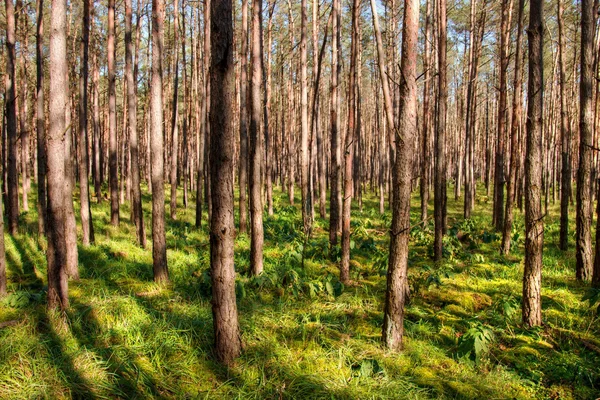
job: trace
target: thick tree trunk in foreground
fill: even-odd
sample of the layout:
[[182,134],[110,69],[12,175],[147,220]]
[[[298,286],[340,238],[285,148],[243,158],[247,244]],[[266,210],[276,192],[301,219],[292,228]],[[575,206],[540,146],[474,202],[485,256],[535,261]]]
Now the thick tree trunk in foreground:
[[152,229],[153,251],[153,270],[155,282],[165,282],[169,280],[167,264],[166,249],[164,189],[163,128],[163,98],[162,93],[163,71],[162,67],[164,20],[164,4],[162,0],[152,0],[152,53],[151,96],[151,129],[150,136],[151,158],[152,192]]
[[250,264],[253,275],[259,275],[263,270],[263,246],[264,242],[263,221],[262,187],[263,143],[260,132],[261,120],[261,93],[262,71],[261,37],[262,21],[261,15],[262,11],[262,0],[253,0],[252,15],[251,58],[250,112],[250,127],[249,131],[250,147],[249,189],[250,201],[251,233],[251,247]]
[[18,198],[19,193],[18,186],[17,155],[17,113],[16,108],[15,75],[15,33],[16,29],[15,10],[13,0],[5,0],[6,12],[6,31],[7,63],[5,81],[5,94],[6,122],[8,155],[7,160],[7,200],[8,232],[12,235],[17,234],[19,209]]
[[390,251],[387,278],[387,286],[382,337],[385,346],[392,350],[401,350],[404,330],[403,324],[404,310],[407,294],[408,245],[410,230],[410,205],[413,147],[414,138],[417,131],[417,87],[416,80],[419,10],[419,0],[405,0],[402,42],[401,74],[404,78],[401,82],[400,89],[398,125],[396,144],[396,156],[393,175],[393,209],[392,226],[390,232]]
[[79,81],[79,148],[80,152],[79,167],[80,193],[80,213],[83,233],[82,240],[83,246],[88,246],[94,242],[94,234],[90,204],[88,176],[88,117],[87,113],[88,97],[88,74],[90,18],[90,0],[84,0],[81,50],[81,63]]
[[115,0],[109,0],[108,7],[108,41],[107,45],[108,63],[109,127],[109,177],[111,205],[111,224],[115,226],[119,226],[119,199],[118,176],[117,139],[116,95],[115,55]]
[[49,47],[49,89],[52,94],[49,100],[49,128],[47,140],[48,220],[47,232],[48,238],[47,261],[48,285],[47,304],[49,309],[58,308],[64,309],[69,308],[67,267],[66,208],[67,196],[63,185],[67,178],[65,171],[65,149],[64,142],[67,129],[65,116],[69,101],[67,93],[68,77],[66,37],[66,0],[52,0],[51,7],[51,27]]
[[232,0],[211,1],[211,59],[210,80],[212,89],[210,121],[212,137],[210,142],[211,176],[211,198],[212,206],[210,242],[211,252],[212,305],[215,346],[216,359],[229,366],[241,351],[241,339],[239,329],[235,290],[234,249],[235,228],[234,223],[233,173],[234,137],[233,116],[235,76],[233,58]]
[[146,239],[141,197],[140,182],[139,155],[137,125],[137,101],[135,87],[137,80],[134,75],[133,60],[132,25],[132,9],[131,0],[125,0],[125,72],[127,83],[127,101],[129,124],[129,141],[131,157],[131,173],[132,195],[132,218],[136,228],[136,235],[138,243],[141,247],[145,248],[146,244]]
[[529,67],[527,125],[527,134],[525,172],[525,220],[526,226],[525,261],[523,283],[522,318],[526,326],[537,326],[541,324],[541,294],[542,258],[544,227],[541,199],[542,174],[543,96],[543,0],[531,0],[528,32],[529,50]]
[[591,276],[593,263],[591,241],[591,232],[592,216],[591,212],[592,202],[590,189],[591,182],[593,134],[592,86],[594,73],[593,68],[593,43],[595,29],[592,0],[581,0],[581,7],[582,11],[581,22],[582,31],[581,36],[580,99],[580,114],[579,127],[580,131],[579,166],[577,184],[576,249],[576,280],[588,280]]

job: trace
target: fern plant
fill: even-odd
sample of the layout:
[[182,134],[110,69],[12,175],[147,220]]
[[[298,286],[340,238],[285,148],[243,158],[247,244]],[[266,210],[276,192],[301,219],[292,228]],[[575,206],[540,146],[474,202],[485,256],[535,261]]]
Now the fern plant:
[[458,352],[459,357],[469,357],[478,363],[490,350],[490,346],[496,338],[491,328],[478,321],[470,323],[470,328],[458,339]]

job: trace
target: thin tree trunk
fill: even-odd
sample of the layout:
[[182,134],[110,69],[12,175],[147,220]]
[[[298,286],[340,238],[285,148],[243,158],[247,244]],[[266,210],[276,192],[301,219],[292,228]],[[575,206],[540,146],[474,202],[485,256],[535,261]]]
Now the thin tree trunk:
[[132,206],[132,211],[133,221],[135,225],[138,244],[144,249],[146,245],[146,238],[142,206],[140,183],[139,154],[137,126],[137,100],[135,88],[137,81],[133,64],[132,21],[132,7],[131,0],[125,0],[125,72],[127,83],[127,101],[129,124],[129,144],[131,155]]
[[111,204],[111,224],[115,226],[119,226],[119,198],[118,175],[117,140],[116,96],[115,52],[115,0],[109,0],[108,7],[108,41],[107,45],[108,63],[108,85],[109,107],[109,167],[110,171],[109,176]]
[[239,199],[239,228],[241,233],[248,233],[248,202],[247,198],[248,182],[248,155],[247,106],[248,102],[247,87],[248,80],[247,76],[248,64],[248,0],[242,0],[242,12],[241,43],[240,66],[241,70],[240,75],[240,135],[239,178],[239,188],[240,192]]
[[544,224],[542,212],[541,195],[542,174],[543,96],[543,0],[530,0],[529,30],[528,28],[529,56],[528,106],[527,115],[527,138],[525,172],[526,179],[525,198],[525,220],[526,226],[525,261],[523,283],[522,317],[524,325],[531,327],[541,325],[541,289]]
[[153,251],[153,270],[155,282],[165,282],[169,281],[166,252],[165,216],[164,193],[163,120],[163,97],[162,93],[163,73],[162,65],[164,25],[164,4],[162,0],[152,0],[152,49],[151,102],[151,130],[150,134],[151,150],[152,196],[152,229]]
[[446,209],[446,158],[445,154],[447,99],[448,95],[447,86],[447,67],[446,63],[447,37],[447,29],[446,0],[439,0],[438,5],[438,84],[437,129],[435,155],[435,173],[434,216],[435,222],[434,249],[434,260],[439,262],[442,258],[442,239],[445,231]]
[[179,26],[178,22],[179,8],[178,0],[174,0],[173,8],[174,12],[174,52],[175,50],[174,68],[173,75],[174,73],[172,108],[171,130],[172,134],[171,137],[172,141],[171,154],[170,182],[171,186],[170,199],[170,217],[175,220],[176,218],[177,196],[177,181],[178,159],[179,134],[178,127],[179,112],[178,95],[178,90],[179,76],[178,72],[179,66],[179,53],[178,49],[179,37]]
[[250,262],[252,273],[258,276],[263,270],[263,246],[264,242],[262,192],[262,174],[263,142],[260,134],[261,118],[261,106],[262,56],[261,51],[262,0],[253,0],[252,15],[251,60],[250,109],[249,150],[250,159],[249,178],[250,211],[251,223],[251,254]]
[[514,212],[514,205],[517,181],[517,172],[519,161],[519,148],[518,144],[519,128],[521,124],[522,81],[521,68],[521,42],[523,22],[524,6],[524,0],[519,0],[517,30],[516,51],[515,60],[514,91],[512,109],[512,117],[510,130],[511,142],[511,149],[510,170],[507,188],[507,194],[505,216],[501,249],[501,254],[506,255],[510,253]]
[[7,164],[7,200],[8,230],[9,234],[13,235],[17,233],[19,209],[18,198],[17,146],[17,113],[16,108],[15,77],[15,41],[16,29],[15,10],[13,0],[5,0],[6,10],[6,28],[7,64],[5,80],[5,94],[6,122],[8,155]]
[[88,122],[87,114],[88,106],[88,75],[90,16],[90,0],[83,0],[83,11],[82,39],[81,44],[81,62],[79,82],[79,145],[80,153],[79,168],[80,190],[80,212],[83,232],[82,241],[83,246],[89,246],[89,244],[94,242],[94,234],[90,204],[90,200],[88,178],[88,132],[87,134]]
[[331,63],[332,67],[331,88],[331,143],[330,194],[330,213],[329,236],[329,244],[334,247],[337,243],[337,237],[341,221],[340,215],[341,201],[341,159],[340,116],[339,83],[341,72],[340,54],[341,42],[340,25],[341,19],[340,0],[333,0],[333,18],[332,41],[332,59]]
[[308,113],[308,98],[307,73],[307,0],[301,0],[301,29],[300,52],[300,65],[301,75],[300,79],[301,93],[301,183],[302,205],[302,214],[305,237],[308,237],[312,228],[312,223],[310,210],[312,201],[312,193],[309,193],[309,148]]
[[432,65],[431,60],[431,46],[430,41],[432,41],[431,12],[431,4],[433,0],[426,0],[425,32],[424,43],[423,65],[424,73],[423,100],[423,105],[422,146],[421,175],[420,186],[421,211],[420,213],[421,223],[425,226],[428,216],[428,205],[430,193],[430,178],[429,171],[430,163],[429,158],[430,150],[430,124],[431,120],[430,103],[430,89],[431,69]]
[[46,185],[46,150],[45,145],[46,141],[45,126],[44,80],[43,53],[43,37],[44,33],[43,22],[43,0],[37,0],[37,19],[36,42],[36,98],[37,142],[37,168],[38,184],[37,188],[38,198],[38,232],[40,237],[46,235],[47,208]]
[[351,209],[353,194],[353,175],[354,153],[355,140],[357,139],[357,120],[361,117],[356,115],[357,109],[357,100],[356,96],[357,88],[357,74],[358,42],[360,39],[358,32],[358,27],[360,10],[359,5],[359,0],[353,0],[352,11],[350,68],[349,73],[348,96],[348,117],[347,130],[344,147],[344,191],[342,215],[342,251],[340,267],[340,282],[347,283],[350,279],[350,227]]

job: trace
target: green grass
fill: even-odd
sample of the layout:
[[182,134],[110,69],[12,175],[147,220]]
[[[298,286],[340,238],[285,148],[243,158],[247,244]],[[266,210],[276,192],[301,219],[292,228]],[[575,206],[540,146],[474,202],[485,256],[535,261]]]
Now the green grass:
[[[464,222],[461,217],[462,203],[449,199],[449,235],[446,241],[446,262],[436,265],[431,262],[432,229],[414,228],[411,234],[409,283],[413,292],[405,320],[405,350],[399,354],[386,351],[380,345],[390,213],[379,215],[376,196],[365,197],[363,212],[353,211],[352,287],[342,287],[337,278],[337,249],[328,250],[327,220],[316,219],[313,237],[304,250],[306,261],[301,267],[302,242],[300,200],[290,207],[285,193],[275,192],[275,216],[265,216],[265,273],[259,278],[249,278],[249,237],[238,235],[235,256],[239,313],[244,348],[242,356],[230,370],[222,367],[212,357],[208,232],[194,228],[194,201],[187,210],[179,203],[178,221],[167,220],[168,258],[171,284],[163,288],[152,283],[151,250],[137,247],[134,228],[129,221],[129,204],[121,205],[121,227],[110,227],[108,202],[92,205],[96,244],[87,248],[79,247],[80,281],[69,283],[71,309],[63,315],[45,310],[46,265],[43,239],[38,239],[35,210],[22,214],[20,233],[14,237],[5,235],[10,296],[0,304],[0,321],[18,320],[17,324],[0,329],[0,398],[208,398],[277,399],[281,398],[366,399],[400,398],[419,399],[460,398],[594,398],[600,396],[600,324],[595,310],[581,300],[587,287],[574,279],[574,248],[563,254],[558,248],[558,205],[552,205],[545,230],[542,328],[527,330],[520,325],[521,280],[523,267],[522,216],[517,210],[515,233],[520,232],[510,257],[499,256],[500,237],[491,229],[491,205],[481,193],[472,221]],[[150,196],[142,198],[150,244]],[[489,333],[477,347],[466,340],[479,332]],[[417,223],[419,199],[413,198],[413,220]],[[36,204],[33,189],[30,204]]]

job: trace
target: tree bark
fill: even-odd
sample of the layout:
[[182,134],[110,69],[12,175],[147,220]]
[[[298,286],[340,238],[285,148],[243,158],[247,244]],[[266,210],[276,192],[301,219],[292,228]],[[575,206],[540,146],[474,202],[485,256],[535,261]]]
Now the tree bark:
[[446,158],[445,154],[447,99],[448,95],[447,86],[447,67],[446,63],[447,53],[447,27],[446,0],[438,0],[438,81],[437,130],[435,151],[434,218],[435,225],[434,246],[434,260],[439,262],[442,258],[443,243],[442,241],[445,230],[446,208]]
[[300,52],[300,65],[301,75],[300,79],[301,93],[301,183],[302,205],[302,213],[304,232],[305,237],[308,237],[312,228],[311,210],[312,198],[312,193],[309,193],[309,148],[308,113],[308,98],[307,73],[307,0],[301,0],[301,29]]
[[330,147],[331,151],[330,184],[330,212],[329,241],[331,246],[336,246],[338,233],[341,227],[340,211],[341,205],[341,157],[340,116],[339,83],[341,72],[340,54],[341,44],[341,38],[340,29],[341,19],[340,0],[333,0],[333,17],[332,40],[332,59],[331,63],[332,67],[331,88],[331,143]]
[[[401,73],[402,79],[400,83],[398,126],[396,142],[396,156],[393,175],[393,195],[392,224],[390,232],[390,251],[387,278],[387,285],[382,334],[382,339],[386,348],[393,350],[401,350],[404,330],[403,324],[404,314],[404,307],[408,293],[407,289],[408,246],[410,230],[410,205],[413,149],[414,137],[417,130],[417,90],[416,77],[419,13],[419,0],[405,0],[402,40]],[[374,0],[370,0],[374,9]]]
[[80,153],[79,168],[80,190],[80,211],[83,235],[82,240],[83,246],[89,246],[89,244],[94,242],[94,233],[90,203],[88,176],[88,119],[87,115],[88,105],[88,75],[89,45],[90,19],[90,0],[83,0],[83,11],[82,37],[81,46],[81,61],[79,83],[79,145]]
[[66,33],[66,0],[51,0],[51,27],[49,47],[49,89],[52,94],[49,100],[49,128],[47,140],[48,218],[48,238],[47,261],[48,286],[47,305],[49,309],[59,308],[64,309],[69,308],[67,268],[66,209],[67,195],[64,189],[64,181],[68,178],[65,173],[65,149],[64,142],[67,129],[65,117],[69,99],[67,94],[68,80]]
[[38,200],[37,204],[38,214],[38,233],[40,237],[46,234],[47,209],[46,186],[46,150],[45,145],[46,141],[45,126],[44,78],[43,55],[43,37],[44,33],[43,16],[43,0],[37,0],[36,57],[36,109],[37,143],[37,186]]
[[212,137],[210,142],[211,198],[212,205],[210,242],[211,252],[212,306],[216,358],[225,365],[231,365],[241,352],[241,339],[239,329],[235,290],[234,247],[235,225],[234,227],[233,168],[234,147],[233,106],[234,82],[232,8],[231,0],[211,1],[211,60],[210,78],[212,93],[210,120]]
[[348,91],[348,115],[347,130],[344,147],[344,190],[342,214],[342,251],[340,267],[340,282],[347,283],[350,279],[350,229],[351,209],[353,194],[353,175],[354,153],[355,140],[358,138],[357,132],[357,119],[361,119],[357,114],[357,74],[358,42],[360,39],[358,32],[358,27],[360,10],[359,5],[359,0],[353,0],[352,11],[351,40],[351,48]]
[[524,0],[519,0],[517,31],[514,80],[513,88],[515,92],[513,96],[512,113],[510,132],[511,140],[510,144],[511,148],[510,170],[507,188],[507,193],[505,217],[501,247],[501,254],[508,255],[511,247],[512,231],[514,216],[514,204],[517,181],[517,173],[519,161],[519,151],[518,140],[521,123],[522,82],[521,67],[521,42],[523,22],[524,4]]
[[595,17],[593,13],[593,0],[581,0],[581,24],[580,85],[580,111],[579,128],[580,132],[579,159],[579,165],[577,183],[576,250],[576,280],[587,280],[591,277],[593,263],[591,241],[591,232],[592,216],[591,212],[592,202],[590,190],[591,182],[593,131],[592,92],[593,82],[593,62],[594,58],[593,49],[593,44],[595,29]]
[[178,0],[174,0],[173,6],[174,8],[174,24],[173,28],[174,32],[174,68],[173,75],[174,73],[172,108],[171,131],[172,146],[171,149],[170,190],[170,217],[175,220],[177,218],[176,214],[177,200],[177,178],[178,164],[179,130],[178,126],[179,114],[178,89],[179,77],[178,71],[179,67],[179,53],[178,49],[179,37],[179,9]]
[[108,5],[108,41],[107,45],[108,65],[109,125],[109,175],[111,206],[111,224],[115,226],[119,226],[119,198],[118,175],[117,138],[116,96],[115,53],[115,0],[109,0]]
[[242,7],[241,46],[240,63],[240,132],[239,177],[239,188],[240,192],[239,197],[239,229],[241,233],[248,233],[248,201],[247,197],[248,183],[248,134],[247,119],[248,115],[247,110],[248,99],[247,91],[248,77],[247,79],[248,61],[248,0],[242,0]]
[[5,94],[6,122],[8,155],[7,160],[7,202],[8,230],[9,234],[13,235],[17,234],[19,209],[18,198],[19,193],[18,188],[17,155],[17,117],[16,104],[15,81],[15,45],[16,27],[15,10],[13,0],[5,0],[6,12],[6,29],[7,63],[5,81]]
[[430,70],[432,66],[431,59],[431,45],[430,43],[433,39],[432,35],[431,16],[432,0],[426,0],[425,32],[424,41],[423,67],[424,71],[423,102],[423,107],[422,144],[421,177],[420,182],[421,222],[425,227],[428,217],[428,205],[430,193],[430,173],[429,175],[430,165],[429,157],[430,151],[430,124],[431,120],[430,103],[430,80],[432,75]]
[[261,97],[262,63],[261,58],[262,0],[253,0],[252,15],[251,60],[250,106],[249,153],[250,157],[249,178],[250,209],[251,225],[251,254],[250,262],[252,273],[258,276],[263,270],[263,246],[264,242],[263,221],[262,189],[263,143],[260,133],[261,119]]
[[531,0],[530,5],[529,27],[528,31],[529,55],[528,105],[527,116],[527,136],[525,170],[526,183],[525,192],[525,220],[526,226],[525,261],[523,283],[522,318],[525,325],[530,327],[541,325],[541,293],[542,259],[544,228],[541,199],[542,172],[543,94],[543,0]]
[[499,69],[499,89],[498,112],[498,122],[497,127],[498,131],[495,164],[494,195],[494,213],[493,217],[496,230],[501,231],[504,225],[504,197],[505,175],[504,159],[506,146],[506,123],[508,111],[507,102],[507,78],[509,58],[508,49],[508,44],[510,28],[510,17],[512,0],[502,0],[501,13],[499,57],[500,62]]
[[154,281],[160,283],[169,281],[166,252],[164,189],[163,128],[163,97],[162,93],[163,73],[162,63],[163,51],[164,19],[164,4],[162,0],[152,0],[152,43],[151,88],[151,130],[150,134],[152,189],[152,229],[153,251],[153,267]]
[[144,249],[146,245],[146,238],[142,206],[140,183],[139,155],[137,125],[137,100],[135,88],[137,80],[133,66],[132,20],[132,7],[131,0],[125,0],[125,72],[127,83],[127,101],[129,124],[129,144],[131,156],[131,172],[132,194],[132,216],[136,229],[136,233],[138,244]]

